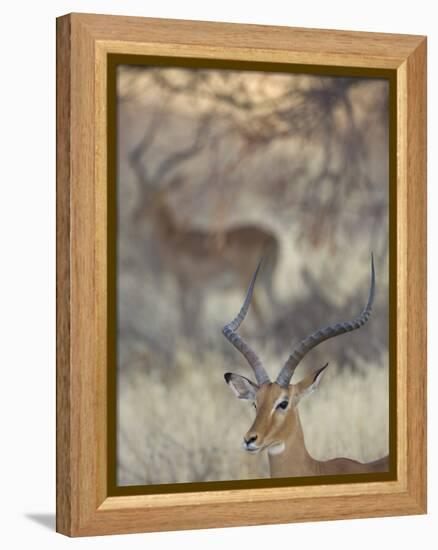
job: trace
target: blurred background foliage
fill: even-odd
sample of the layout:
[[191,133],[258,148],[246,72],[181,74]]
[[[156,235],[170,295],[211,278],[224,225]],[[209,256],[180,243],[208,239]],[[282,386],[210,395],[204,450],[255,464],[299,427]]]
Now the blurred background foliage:
[[362,310],[368,295],[371,250],[376,259],[377,291],[372,319],[361,330],[329,340],[308,354],[294,375],[294,381],[329,360],[331,366],[319,390],[300,405],[306,443],[314,458],[327,459],[339,455],[368,461],[388,453],[388,86],[385,80],[223,70],[119,66],[117,80],[118,92],[118,290],[118,484],[125,485],[258,478],[269,476],[266,455],[248,456],[241,448],[242,437],[252,421],[253,408],[235,399],[222,379],[227,370],[251,376],[243,358],[223,337],[220,328],[237,314],[252,273],[260,257],[264,258],[251,310],[240,330],[265,362],[270,377],[275,377],[294,344],[322,325],[349,320]]

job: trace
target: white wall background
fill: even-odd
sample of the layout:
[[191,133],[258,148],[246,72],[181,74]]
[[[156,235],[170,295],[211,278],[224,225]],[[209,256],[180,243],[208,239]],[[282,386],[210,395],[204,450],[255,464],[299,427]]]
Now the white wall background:
[[[34,547],[63,548],[74,544],[81,548],[168,548],[172,547],[209,548],[236,545],[258,548],[277,544],[283,548],[367,549],[384,548],[386,544],[402,549],[420,546],[427,549],[436,547],[432,539],[438,535],[437,438],[437,339],[433,337],[438,325],[433,312],[438,306],[438,295],[433,283],[438,277],[435,240],[438,236],[438,217],[433,215],[438,203],[436,154],[437,144],[436,119],[438,94],[436,68],[438,62],[436,21],[432,2],[425,0],[410,2],[371,0],[359,3],[341,0],[302,2],[275,0],[265,2],[226,0],[211,2],[164,0],[153,2],[130,0],[85,1],[27,2],[17,0],[3,4],[0,22],[1,57],[0,104],[1,157],[0,172],[0,424],[0,541],[3,548]],[[429,189],[429,335],[429,516],[341,521],[332,522],[94,538],[72,541],[54,533],[55,491],[55,17],[72,11],[309,27],[423,34],[429,35]]]

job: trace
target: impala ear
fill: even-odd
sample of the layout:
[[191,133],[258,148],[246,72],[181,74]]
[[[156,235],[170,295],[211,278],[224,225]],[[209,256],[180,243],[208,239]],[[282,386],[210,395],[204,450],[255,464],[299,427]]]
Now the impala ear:
[[254,400],[258,387],[255,383],[243,376],[236,374],[228,372],[224,376],[226,382],[236,396],[240,399]]
[[323,367],[314,372],[307,376],[296,385],[297,392],[295,398],[297,402],[303,397],[310,394],[317,389],[328,366],[327,362]]

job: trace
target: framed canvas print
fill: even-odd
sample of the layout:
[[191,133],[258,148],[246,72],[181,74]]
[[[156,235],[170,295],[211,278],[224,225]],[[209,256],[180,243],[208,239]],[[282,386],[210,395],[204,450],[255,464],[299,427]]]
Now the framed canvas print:
[[419,36],[335,31],[78,14],[58,18],[57,23],[57,531],[72,536],[426,513],[426,38]]

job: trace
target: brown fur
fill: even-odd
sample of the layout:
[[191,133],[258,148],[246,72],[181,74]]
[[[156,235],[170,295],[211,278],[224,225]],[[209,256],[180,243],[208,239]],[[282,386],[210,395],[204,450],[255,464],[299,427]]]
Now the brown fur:
[[[248,386],[248,380],[233,374],[227,381],[233,388],[235,393],[239,393],[241,398],[249,399],[253,398],[256,408],[256,417],[252,425],[243,438],[247,442],[256,438],[247,450],[254,453],[268,449],[270,471],[271,477],[287,477],[378,472],[388,471],[388,456],[369,463],[363,463],[347,458],[336,458],[325,461],[319,461],[313,458],[306,449],[303,431],[297,406],[301,398],[315,390],[322,377],[324,368],[307,377],[297,384],[291,384],[287,388],[283,388],[276,383],[263,384],[259,387],[252,384]],[[282,410],[274,407],[282,400],[287,400],[289,404],[286,410]],[[242,393],[242,382],[252,390],[252,395]]]

